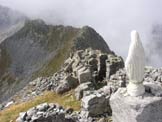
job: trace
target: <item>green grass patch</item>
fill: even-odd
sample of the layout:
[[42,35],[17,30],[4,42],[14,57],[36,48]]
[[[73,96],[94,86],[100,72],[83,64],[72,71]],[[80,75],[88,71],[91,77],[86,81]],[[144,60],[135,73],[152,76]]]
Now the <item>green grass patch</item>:
[[74,96],[74,91],[69,91],[71,92],[68,92],[62,95],[59,95],[53,92],[46,92],[41,96],[36,97],[35,99],[27,102],[15,105],[13,105],[6,109],[0,112],[0,122],[15,122],[15,121],[18,116],[20,112],[26,111],[30,108],[45,102],[50,103],[59,103],[57,104],[61,105],[66,108],[69,107],[70,107],[77,111],[78,110],[80,110],[80,101],[77,101]]

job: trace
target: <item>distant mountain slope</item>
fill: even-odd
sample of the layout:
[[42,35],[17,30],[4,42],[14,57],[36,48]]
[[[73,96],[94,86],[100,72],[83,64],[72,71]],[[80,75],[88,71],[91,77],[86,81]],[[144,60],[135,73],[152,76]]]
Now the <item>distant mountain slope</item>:
[[79,49],[85,49],[89,47],[102,50],[103,52],[112,53],[104,40],[95,30],[90,27],[86,26],[82,28],[76,28],[68,26],[64,26],[60,25],[60,26],[47,25],[41,20],[33,20],[29,21],[26,21],[25,25],[17,32],[13,35],[5,39],[0,45],[1,52],[0,62],[0,102],[8,98],[18,90],[25,86],[30,80],[35,78],[39,76],[47,76],[51,75],[58,70],[64,61],[70,54],[71,51],[75,51]]
[[4,29],[9,28],[13,25],[19,24],[18,23],[23,21],[24,20],[28,18],[26,17],[22,14],[17,11],[11,9],[0,5],[0,30]]
[[0,5],[0,42],[9,36],[13,34],[23,26],[24,22],[27,18],[26,16],[19,12],[6,7]]

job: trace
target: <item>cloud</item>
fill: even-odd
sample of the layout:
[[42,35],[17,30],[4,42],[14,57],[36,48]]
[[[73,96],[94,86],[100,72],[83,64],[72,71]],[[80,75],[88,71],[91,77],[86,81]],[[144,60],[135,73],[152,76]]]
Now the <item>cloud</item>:
[[[113,50],[119,55],[123,56],[124,58],[127,56],[127,52],[129,47],[130,39],[130,34],[131,30],[136,30],[140,33],[142,42],[144,43],[146,51],[149,55],[148,46],[146,50],[146,46],[149,44],[151,28],[154,23],[161,23],[162,18],[162,14],[159,13],[162,11],[162,1],[158,0],[100,0],[43,0],[0,0],[0,4],[5,5],[18,10],[33,18],[41,18],[47,21],[48,23],[70,25],[80,27],[86,25],[92,26],[98,32],[102,35],[112,50]],[[158,63],[158,66],[162,65],[162,63]]]

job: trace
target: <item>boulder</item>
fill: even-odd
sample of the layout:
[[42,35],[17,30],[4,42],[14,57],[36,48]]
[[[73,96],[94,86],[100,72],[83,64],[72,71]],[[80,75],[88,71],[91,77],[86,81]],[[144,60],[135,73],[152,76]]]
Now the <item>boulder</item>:
[[76,88],[78,85],[79,84],[78,79],[70,75],[66,76],[65,77],[62,81],[61,80],[59,86],[57,87],[55,91],[57,92],[55,93],[61,94],[70,90],[73,88]]
[[93,80],[92,79],[92,75],[90,69],[88,68],[82,67],[84,68],[81,68],[78,72],[78,76],[79,82],[80,84],[86,82]]
[[26,112],[22,112],[20,114],[19,113],[20,119],[24,120],[26,118],[27,114]]
[[71,75],[69,75],[64,78],[64,82],[67,82],[69,84],[70,88],[76,88],[74,87],[78,86],[79,83],[77,78],[76,78]]
[[112,109],[112,116],[113,122],[162,122],[162,118],[161,114],[162,108],[162,97],[158,97],[146,92],[143,96],[135,97],[128,95],[126,91],[126,88],[119,88],[117,92],[111,96],[110,100],[110,104]]
[[61,113],[56,114],[54,115],[55,114],[49,115],[46,117],[40,117],[34,120],[34,122],[66,122],[65,117],[65,115]]
[[80,100],[83,96],[83,92],[89,90],[93,89],[92,88],[92,83],[90,82],[85,82],[87,83],[83,83],[78,86],[75,90],[75,96],[77,100]]
[[44,103],[39,105],[35,108],[39,110],[37,111],[46,111],[49,107],[50,106],[46,103]]
[[152,82],[144,82],[144,84],[146,92],[153,94],[155,96],[157,96],[162,97],[162,88],[160,83],[157,84],[156,82],[156,84]]
[[82,110],[81,113],[85,115],[83,116],[90,117],[88,116],[93,117],[98,116],[102,114],[110,111],[109,102],[109,97],[107,97],[103,94],[98,93],[94,94],[91,94],[82,98],[81,101]]
[[31,117],[35,114],[36,114],[38,110],[36,109],[38,108],[34,107],[30,109],[27,111],[27,116]]
[[24,120],[22,120],[19,116],[16,120],[16,122],[24,122]]
[[65,61],[64,65],[64,69],[62,69],[66,72],[72,72],[72,65],[74,62],[75,61],[70,58],[69,58]]
[[5,106],[5,108],[10,106],[10,105],[14,104],[14,101],[12,101],[8,102]]
[[59,85],[56,89],[57,90],[55,90],[57,94],[62,94],[70,90],[71,89],[68,83],[66,82],[64,82],[60,84]]
[[106,78],[109,79],[112,74],[114,74],[120,69],[124,67],[124,63],[122,58],[118,56],[115,56],[111,54],[109,56],[108,54],[108,59],[106,61]]

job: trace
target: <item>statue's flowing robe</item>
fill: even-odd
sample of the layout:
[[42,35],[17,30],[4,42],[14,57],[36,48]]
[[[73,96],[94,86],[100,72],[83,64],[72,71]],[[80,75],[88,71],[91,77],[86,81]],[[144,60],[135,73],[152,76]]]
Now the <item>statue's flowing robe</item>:
[[141,83],[144,75],[145,60],[145,56],[144,49],[140,40],[139,34],[135,31],[132,31],[131,36],[131,42],[129,50],[128,56],[126,60],[125,65],[126,71],[130,81],[131,82],[135,84],[137,84]]

